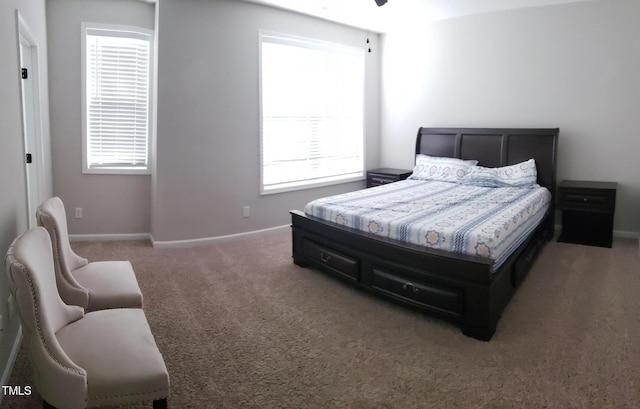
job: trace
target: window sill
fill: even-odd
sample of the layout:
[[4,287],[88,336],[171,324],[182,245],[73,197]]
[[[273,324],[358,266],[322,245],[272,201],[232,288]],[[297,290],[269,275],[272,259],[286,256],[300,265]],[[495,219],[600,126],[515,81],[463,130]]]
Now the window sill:
[[353,182],[365,180],[365,175],[359,175],[353,177],[334,180],[325,180],[317,182],[311,182],[302,184],[298,183],[293,183],[288,186],[284,186],[265,190],[264,187],[261,187],[260,195],[265,195],[310,189]]
[[83,169],[82,174],[91,174],[114,175],[151,175],[152,173],[150,169],[137,170],[135,169]]

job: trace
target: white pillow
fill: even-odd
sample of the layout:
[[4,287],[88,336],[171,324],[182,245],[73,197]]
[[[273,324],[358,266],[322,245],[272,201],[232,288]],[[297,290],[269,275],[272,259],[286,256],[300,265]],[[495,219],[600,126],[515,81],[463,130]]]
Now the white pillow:
[[416,163],[412,174],[408,179],[434,180],[452,182],[457,182],[462,178],[469,173],[471,168],[478,163],[476,160],[464,160],[455,158],[437,157],[421,154],[416,154]]
[[534,158],[517,164],[495,168],[490,168],[479,166],[473,166],[470,171],[465,177],[460,179],[458,183],[484,187],[530,187],[536,185],[537,181],[537,171]]

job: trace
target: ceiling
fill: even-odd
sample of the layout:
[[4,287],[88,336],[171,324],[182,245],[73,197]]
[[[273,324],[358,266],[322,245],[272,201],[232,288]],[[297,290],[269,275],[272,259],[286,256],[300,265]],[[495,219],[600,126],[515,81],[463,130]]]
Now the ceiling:
[[382,33],[387,32],[396,26],[405,24],[418,18],[424,21],[433,21],[463,16],[504,10],[587,1],[592,0],[390,0],[384,5],[379,8],[374,0],[242,0],[297,12],[360,28]]

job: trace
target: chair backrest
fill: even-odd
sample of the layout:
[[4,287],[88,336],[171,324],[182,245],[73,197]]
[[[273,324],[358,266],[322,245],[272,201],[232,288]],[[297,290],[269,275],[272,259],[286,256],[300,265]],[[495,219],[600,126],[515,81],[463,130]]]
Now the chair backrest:
[[66,305],[60,297],[56,285],[50,237],[47,231],[41,227],[35,227],[14,240],[7,253],[5,261],[12,294],[15,298],[26,344],[34,372],[34,382],[37,390],[49,403],[68,402],[68,396],[63,396],[69,391],[82,395],[82,400],[86,395],[86,372],[70,360],[59,344],[55,335],[61,328],[83,317],[84,311],[81,307]]
[[58,289],[63,300],[68,304],[77,305],[87,309],[88,303],[88,293],[75,279],[71,273],[74,270],[86,265],[88,261],[74,253],[71,247],[68,235],[67,222],[64,205],[61,199],[57,197],[52,197],[41,204],[38,208],[36,214],[38,225],[43,227],[48,231],[53,249],[54,265]]

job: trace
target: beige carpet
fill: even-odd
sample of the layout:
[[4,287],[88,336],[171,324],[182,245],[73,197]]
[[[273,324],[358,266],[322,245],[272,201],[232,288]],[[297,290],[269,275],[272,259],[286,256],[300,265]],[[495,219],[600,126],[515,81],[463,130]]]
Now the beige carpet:
[[[403,408],[634,408],[640,407],[640,259],[636,240],[616,240],[612,249],[549,242],[503,315],[494,338],[488,343],[465,337],[458,328],[371,297],[311,269],[299,268],[292,263],[290,235],[282,233],[260,238],[189,249],[153,249],[145,242],[99,242],[74,244],[76,251],[92,260],[129,259],[134,265],[145,299],[145,311],[171,376],[170,408]],[[32,385],[28,357],[22,349],[11,378],[10,385]],[[3,398],[3,408],[40,408],[38,396]],[[125,408],[151,408],[150,402]]]

